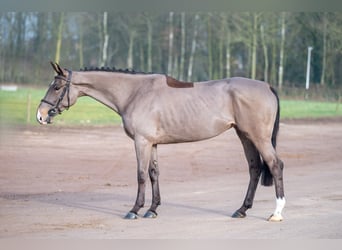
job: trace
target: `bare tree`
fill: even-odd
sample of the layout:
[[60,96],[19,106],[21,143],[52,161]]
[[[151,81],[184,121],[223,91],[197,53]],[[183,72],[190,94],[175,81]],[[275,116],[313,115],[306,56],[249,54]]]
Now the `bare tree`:
[[187,76],[187,80],[190,81],[192,80],[193,67],[193,63],[196,47],[197,42],[198,24],[197,25],[199,18],[199,14],[196,14],[195,17],[194,29],[192,41],[190,56],[189,61],[188,72]]
[[278,56],[277,57],[277,52],[279,45],[278,41],[279,39],[279,25],[278,27],[279,14],[273,13],[267,13],[262,13],[260,24],[260,39],[262,47],[264,61],[263,76],[263,80],[267,82],[271,82],[276,83],[278,69],[277,68],[277,64],[278,64],[277,60]]
[[226,36],[226,15],[223,13],[222,12],[219,16],[220,20],[220,30],[218,40],[219,38],[219,47],[218,45],[219,53],[219,58],[218,56],[219,63],[218,68],[219,70],[217,78],[223,78],[224,76],[224,66],[223,59],[225,54],[224,51],[224,47]]
[[153,29],[151,20],[148,16],[147,19],[147,47],[147,70],[148,72],[152,72],[152,39]]
[[168,62],[168,71],[167,71],[169,75],[172,75],[172,67],[173,61],[172,57],[173,53],[173,43],[174,37],[173,22],[173,18],[174,14],[173,12],[169,12],[169,45]]
[[268,72],[269,64],[268,55],[268,51],[266,42],[265,35],[264,25],[262,23],[260,26],[261,39],[264,55],[264,81],[268,82]]
[[256,66],[257,48],[257,43],[258,25],[258,13],[255,13],[255,11],[252,15],[253,19],[252,28],[252,41],[251,54],[252,52],[251,59],[251,78],[254,79],[256,78]]
[[106,65],[107,64],[108,42],[109,39],[108,30],[107,24],[108,20],[108,14],[109,13],[105,12],[103,14],[103,30],[102,28],[103,34],[102,33],[103,38],[102,55],[100,65],[102,67]]
[[209,79],[212,79],[213,77],[213,64],[212,47],[212,28],[211,30],[212,22],[212,13],[209,12],[208,15],[207,20],[207,28],[208,28],[207,32],[208,36],[207,41],[208,61],[208,75]]
[[231,42],[231,35],[229,27],[227,25],[228,29],[227,27],[226,40],[226,78],[230,78],[231,74],[230,71],[231,73],[231,62],[230,64],[231,56],[230,48]]
[[[342,14],[337,12],[284,13],[279,12],[245,12],[223,13],[212,12],[204,14],[202,20],[198,20],[198,13],[177,13],[112,13],[108,12],[76,13],[6,12],[0,15],[0,81],[31,82],[38,78],[44,83],[51,75],[42,71],[42,63],[52,59],[61,61],[70,67],[99,66],[134,67],[138,70],[166,72],[182,80],[190,80],[206,78],[228,77],[232,74],[262,79],[283,88],[286,84],[298,85],[303,83],[303,54],[308,45],[315,47],[312,63],[314,83],[334,87],[342,86],[341,60],[342,50]],[[286,51],[288,45],[292,50]],[[32,74],[27,74],[29,69]]]
[[84,64],[83,51],[83,26],[82,22],[80,22],[79,31],[79,47],[78,45],[79,53],[79,67],[82,68],[83,68]]
[[281,36],[280,47],[279,66],[278,86],[279,89],[282,89],[283,82],[284,60],[284,53],[285,35],[285,31],[286,27],[285,25],[286,13],[282,11],[280,19],[281,21]]
[[325,78],[326,66],[327,48],[327,13],[325,12],[324,11],[322,19],[323,23],[323,43],[322,60],[322,71],[321,75],[320,84],[323,85],[325,84]]
[[58,28],[57,37],[57,41],[55,55],[55,62],[59,63],[60,61],[61,47],[63,35],[63,31],[64,17],[64,12],[61,12],[60,14]]
[[127,64],[127,68],[132,69],[133,67],[133,55],[134,41],[136,33],[137,32],[133,29],[129,31],[129,45],[128,49]]
[[183,11],[181,14],[181,52],[180,57],[179,74],[179,79],[182,80],[184,79],[184,71],[185,53],[185,49],[186,35],[186,31],[185,14]]

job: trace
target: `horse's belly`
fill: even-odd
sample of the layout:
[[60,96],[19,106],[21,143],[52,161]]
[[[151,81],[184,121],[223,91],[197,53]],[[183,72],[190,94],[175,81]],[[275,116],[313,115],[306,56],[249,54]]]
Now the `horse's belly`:
[[177,143],[198,141],[208,139],[216,136],[224,132],[233,126],[233,122],[226,119],[215,119],[217,120],[206,121],[204,120],[192,123],[186,123],[182,125],[180,124],[175,124],[175,126],[162,127],[157,133],[155,139],[157,144]]

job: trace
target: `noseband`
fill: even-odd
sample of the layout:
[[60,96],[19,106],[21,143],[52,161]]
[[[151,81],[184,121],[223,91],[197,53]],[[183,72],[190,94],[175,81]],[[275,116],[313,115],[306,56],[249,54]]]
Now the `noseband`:
[[58,115],[56,114],[61,114],[62,111],[61,110],[59,106],[61,102],[64,98],[67,93],[68,106],[65,108],[68,110],[70,106],[70,98],[69,94],[70,86],[72,75],[72,71],[67,69],[66,69],[68,72],[68,78],[66,78],[63,76],[59,75],[55,76],[55,80],[58,79],[60,79],[66,81],[66,85],[65,85],[61,94],[58,99],[56,104],[54,104],[44,99],[43,99],[40,101],[48,104],[52,106],[52,108],[48,111],[48,115],[51,117]]

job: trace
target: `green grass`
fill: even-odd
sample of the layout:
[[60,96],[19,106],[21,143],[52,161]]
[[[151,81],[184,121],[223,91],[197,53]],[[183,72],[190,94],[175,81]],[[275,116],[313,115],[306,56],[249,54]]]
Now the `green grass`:
[[[2,91],[0,89],[0,119],[1,123],[10,124],[37,124],[36,117],[36,111],[41,99],[45,96],[46,89],[42,90],[21,88],[14,92]],[[88,97],[83,97],[78,99],[77,103],[68,110],[63,112],[62,114],[55,117],[53,123],[60,125],[108,125],[121,123],[121,118],[112,110],[100,103]]]
[[281,112],[280,116],[282,120],[286,118],[288,119],[309,118],[314,118],[333,117],[342,116],[342,107],[336,102],[326,102],[304,101],[300,101],[282,100],[280,104],[281,106]]
[[[36,110],[47,89],[20,88],[14,92],[4,91],[0,90],[0,122],[3,124],[37,124],[36,119]],[[64,111],[62,115],[55,117],[54,124],[63,125],[106,125],[121,124],[121,118],[114,112],[105,106],[88,97],[82,97],[77,102],[69,111]],[[329,102],[301,101],[281,100],[281,119],[314,118],[342,116],[342,106],[337,105],[337,103]]]

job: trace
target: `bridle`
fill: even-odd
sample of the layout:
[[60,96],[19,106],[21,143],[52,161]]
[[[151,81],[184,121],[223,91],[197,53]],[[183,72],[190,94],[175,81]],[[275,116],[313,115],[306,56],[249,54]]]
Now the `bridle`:
[[[72,71],[67,69],[65,69],[68,73],[68,78],[64,77],[65,76],[59,75],[55,76],[55,80],[60,79],[66,81],[66,83],[63,89],[61,94],[58,99],[56,104],[54,104],[51,102],[44,99],[43,99],[40,101],[48,104],[52,106],[52,107],[53,108],[49,109],[48,114],[50,117],[53,117],[62,112],[59,106],[67,93],[67,97],[68,105],[66,108],[66,110],[68,110],[70,106],[70,98],[69,94],[71,81],[72,75]],[[54,84],[50,85],[53,86],[53,85]]]

